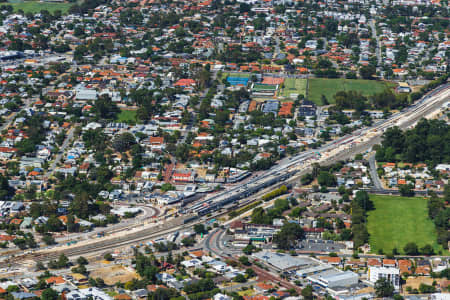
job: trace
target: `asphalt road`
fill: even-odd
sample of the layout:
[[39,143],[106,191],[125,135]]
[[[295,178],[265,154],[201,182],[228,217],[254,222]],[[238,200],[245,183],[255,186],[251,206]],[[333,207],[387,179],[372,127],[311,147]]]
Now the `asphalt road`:
[[70,144],[71,140],[72,141],[76,125],[69,130],[69,131],[63,143],[55,157],[55,158],[45,174],[45,177],[49,177],[53,175],[57,165],[61,160],[64,154],[66,149]]
[[376,38],[376,45],[377,43],[376,50],[377,62],[379,69],[382,65],[382,58],[380,44],[379,38],[377,34],[376,27],[376,22],[373,18],[372,20],[370,20],[369,24],[372,30],[372,36],[375,40]]
[[11,125],[14,120],[16,116],[19,112],[28,108],[31,107],[35,100],[34,98],[27,98],[29,99],[24,99],[24,101],[25,105],[17,111],[12,113],[8,118],[6,122],[0,126],[0,132],[7,128]]
[[375,153],[372,153],[369,158],[370,174],[372,181],[376,189],[381,190],[383,190],[384,189],[381,181],[378,175],[376,166],[375,157]]
[[[192,227],[192,225],[199,222],[200,220],[188,221],[188,224],[183,224],[183,220],[178,219],[167,220],[161,221],[159,226],[148,229],[137,230],[125,236],[116,237],[106,240],[102,239],[85,245],[80,245],[73,247],[69,247],[63,250],[59,249],[51,252],[29,255],[25,258],[22,254],[12,260],[17,261],[22,261],[26,258],[40,260],[47,260],[57,257],[62,251],[68,256],[85,255],[103,250],[103,251],[134,244],[160,236],[166,235],[177,230],[183,230]],[[401,112],[395,122],[391,121],[383,124],[378,130],[392,126],[397,125],[403,128],[413,125],[419,119],[425,115],[440,108],[443,102],[448,101],[448,85],[445,97],[441,94],[431,96],[437,98],[432,100],[428,98],[423,103],[408,110]],[[374,144],[379,143],[381,139],[380,134],[374,137],[356,144],[346,150],[330,156],[327,160],[321,160],[321,164],[330,164],[340,160],[354,156],[355,154],[364,152],[371,148]],[[280,164],[276,168],[280,172],[284,172],[287,165]],[[337,147],[331,143],[324,148],[331,149]],[[363,129],[354,134],[364,134]],[[404,119],[405,115],[408,115],[408,119]],[[284,160],[284,164],[288,163],[288,160]],[[433,100],[439,99],[438,102]],[[292,180],[292,177],[287,180]]]

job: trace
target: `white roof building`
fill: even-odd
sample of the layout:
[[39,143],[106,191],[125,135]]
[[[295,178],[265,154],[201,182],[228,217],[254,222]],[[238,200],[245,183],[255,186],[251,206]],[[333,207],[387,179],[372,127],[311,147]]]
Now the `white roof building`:
[[400,271],[398,268],[376,267],[370,267],[368,273],[368,277],[370,282],[375,283],[380,279],[385,278],[390,281],[396,290],[400,290]]

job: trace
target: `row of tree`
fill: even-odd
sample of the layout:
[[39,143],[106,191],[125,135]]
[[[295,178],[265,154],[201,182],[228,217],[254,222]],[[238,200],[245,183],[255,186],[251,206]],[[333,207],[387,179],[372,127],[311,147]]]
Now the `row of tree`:
[[443,121],[439,120],[433,120],[421,119],[414,128],[404,131],[397,127],[388,128],[383,135],[383,139],[381,147],[376,147],[376,157],[377,161],[383,161],[394,162],[403,161],[413,163],[424,162],[432,167],[440,163],[450,161],[450,126]]
[[433,192],[427,203],[429,217],[432,219],[436,227],[438,238],[438,243],[442,245],[446,250],[448,247],[448,243],[450,240],[450,222],[449,224],[450,216],[450,208],[445,205],[450,202],[450,185],[446,184],[444,191],[444,198],[440,198]]

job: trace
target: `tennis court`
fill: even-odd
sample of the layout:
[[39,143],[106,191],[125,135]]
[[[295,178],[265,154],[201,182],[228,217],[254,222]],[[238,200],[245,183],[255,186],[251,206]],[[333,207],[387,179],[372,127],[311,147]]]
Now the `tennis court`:
[[240,77],[235,77],[229,76],[228,78],[227,76],[227,81],[230,85],[235,86],[239,85],[243,86],[247,86],[249,79],[250,78]]

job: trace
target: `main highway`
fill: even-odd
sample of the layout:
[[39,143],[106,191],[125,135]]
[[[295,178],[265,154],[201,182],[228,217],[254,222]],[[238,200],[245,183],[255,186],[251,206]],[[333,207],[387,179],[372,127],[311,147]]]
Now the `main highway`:
[[239,200],[243,200],[265,188],[295,180],[315,163],[324,164],[330,164],[343,159],[351,157],[356,154],[370,150],[373,145],[380,142],[383,133],[388,127],[398,126],[403,129],[408,128],[413,125],[421,118],[441,109],[442,105],[450,100],[450,84],[445,84],[429,93],[413,105],[391,116],[387,119],[376,122],[372,127],[357,130],[351,134],[333,141],[318,149],[306,151],[298,155],[282,159],[278,164],[260,175],[251,179],[241,186],[237,185],[209,197],[185,208],[186,215],[169,219],[161,219],[159,223],[149,227],[137,228],[128,234],[95,239],[82,245],[75,245],[68,247],[60,247],[49,250],[38,250],[33,253],[0,258],[0,266],[12,263],[18,263],[26,260],[45,261],[56,258],[62,253],[70,257],[92,254],[141,243],[146,241],[165,236],[173,232],[187,229],[198,223],[204,223],[204,219],[198,217],[206,213],[212,213],[211,219],[220,216],[219,210],[225,206]]

